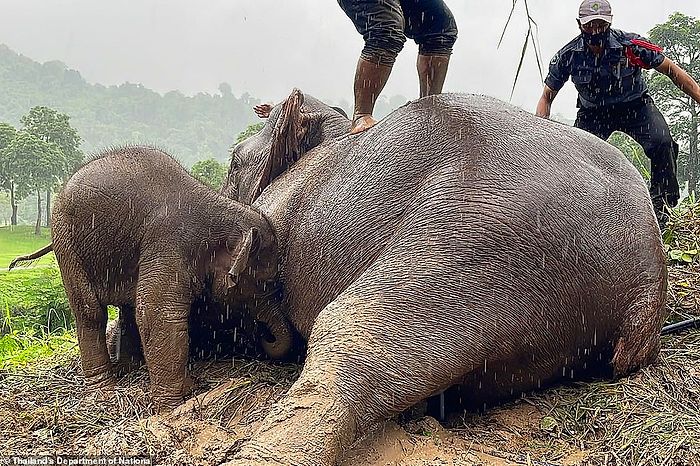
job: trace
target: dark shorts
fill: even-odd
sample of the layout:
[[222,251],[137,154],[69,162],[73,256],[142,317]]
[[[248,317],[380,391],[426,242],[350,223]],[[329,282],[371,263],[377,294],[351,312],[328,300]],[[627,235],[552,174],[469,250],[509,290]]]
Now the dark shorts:
[[442,0],[338,0],[339,5],[353,22],[357,30],[363,36],[365,43],[361,58],[375,63],[392,64],[403,47],[407,37],[412,39],[419,45],[419,53],[425,55],[450,55],[458,34],[456,22],[451,12]]
[[679,200],[679,187],[676,175],[676,167],[678,152],[678,146],[673,140],[667,123],[649,95],[644,96],[632,102],[594,108],[580,108],[574,126],[587,131],[606,141],[614,131],[620,131],[626,133],[641,145],[646,155],[651,160],[651,182],[650,193],[655,205],[663,201],[672,206]]

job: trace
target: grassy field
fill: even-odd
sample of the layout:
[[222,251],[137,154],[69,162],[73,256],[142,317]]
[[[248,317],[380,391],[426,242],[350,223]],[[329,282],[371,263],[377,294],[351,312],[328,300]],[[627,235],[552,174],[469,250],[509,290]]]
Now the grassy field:
[[0,369],[25,365],[52,355],[55,351],[66,352],[75,347],[76,343],[72,319],[60,274],[53,253],[47,255],[29,265],[8,271],[7,266],[17,256],[30,253],[48,244],[51,240],[49,229],[43,227],[41,236],[34,235],[34,226],[0,227]]
[[[23,225],[12,227],[0,227],[0,270],[7,268],[9,264],[15,257],[33,252],[37,250],[51,242],[50,229],[46,228],[42,228],[42,234],[39,236],[34,235],[34,227]],[[35,264],[46,265],[51,265],[55,263],[53,252],[38,260]]]

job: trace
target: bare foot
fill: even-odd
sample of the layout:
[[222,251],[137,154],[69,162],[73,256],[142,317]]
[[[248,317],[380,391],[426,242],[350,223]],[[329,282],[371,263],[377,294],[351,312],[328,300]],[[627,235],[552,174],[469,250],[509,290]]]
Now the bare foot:
[[368,114],[369,115],[361,115],[353,119],[353,123],[349,134],[356,134],[365,131],[373,126],[377,124],[377,120],[374,119],[373,116]]

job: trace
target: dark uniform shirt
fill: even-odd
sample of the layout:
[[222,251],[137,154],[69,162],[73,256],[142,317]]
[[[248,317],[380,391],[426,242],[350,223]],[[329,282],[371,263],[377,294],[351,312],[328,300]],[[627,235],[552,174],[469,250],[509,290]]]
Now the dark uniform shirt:
[[612,29],[602,55],[597,56],[584,43],[581,34],[562,48],[554,57],[550,63],[549,72],[544,84],[555,91],[559,91],[570,77],[579,94],[578,105],[584,108],[594,108],[639,100],[647,91],[646,83],[641,72],[641,68],[656,68],[663,62],[664,56],[656,46],[646,43],[645,39],[637,34]]

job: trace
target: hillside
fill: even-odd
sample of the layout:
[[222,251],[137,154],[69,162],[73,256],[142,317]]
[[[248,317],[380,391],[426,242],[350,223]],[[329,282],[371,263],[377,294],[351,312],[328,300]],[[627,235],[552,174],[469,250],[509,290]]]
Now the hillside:
[[21,117],[32,107],[39,105],[52,107],[71,116],[71,124],[76,127],[84,140],[82,148],[87,154],[109,146],[132,142],[154,144],[170,152],[188,166],[202,158],[212,157],[225,162],[228,148],[235,140],[236,135],[257,119],[250,108],[259,101],[244,94],[237,99],[229,85],[224,83],[219,87],[220,93],[213,95],[202,93],[188,97],[177,91],[172,91],[162,95],[139,84],[125,83],[118,86],[106,86],[88,83],[78,71],[67,68],[61,61],[50,61],[42,64],[13,51],[5,45],[0,44],[0,120],[19,127]]

